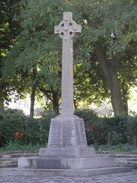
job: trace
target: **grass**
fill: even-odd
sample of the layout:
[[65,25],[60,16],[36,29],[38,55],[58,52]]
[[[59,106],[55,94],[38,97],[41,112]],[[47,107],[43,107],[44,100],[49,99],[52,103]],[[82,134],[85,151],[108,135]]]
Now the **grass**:
[[111,145],[106,145],[94,146],[95,149],[101,151],[105,151],[116,152],[120,152],[127,153],[125,152],[130,153],[137,153],[137,147],[133,146],[134,145],[124,144],[119,144],[117,145],[113,145],[109,146]]
[[38,152],[40,148],[47,147],[47,144],[43,145],[38,144],[36,145],[28,144],[30,145],[22,145],[10,142],[10,143],[1,148],[0,147],[0,152],[21,152],[19,151],[23,152],[21,151],[28,152]]
[[[38,152],[40,148],[47,147],[47,144],[39,145],[41,144],[33,145],[32,144],[26,145],[21,145],[17,143],[9,142],[8,144],[1,148],[0,147],[0,152],[15,152],[19,151],[28,152]],[[102,145],[96,146],[98,145],[91,146],[94,147],[96,150],[101,151],[118,152],[129,153],[137,153],[137,147],[133,146],[134,145],[124,144],[119,144],[117,145]]]
[[133,166],[136,170],[137,168],[137,163],[134,163]]

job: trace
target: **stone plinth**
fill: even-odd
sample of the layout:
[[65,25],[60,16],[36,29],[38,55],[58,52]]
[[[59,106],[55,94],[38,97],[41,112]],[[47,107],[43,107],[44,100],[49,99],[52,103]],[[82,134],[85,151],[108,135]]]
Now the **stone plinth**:
[[82,158],[92,157],[96,157],[94,148],[88,148],[87,145],[85,131],[83,119],[80,118],[76,116],[72,116],[71,118],[65,118],[61,116],[59,116],[51,120],[50,131],[49,133],[48,148],[41,148],[39,153],[39,157],[51,158],[59,157],[64,158],[68,157],[71,158],[77,158],[84,157]]
[[84,124],[83,119],[80,118],[76,116],[69,117],[59,116],[51,120],[50,131],[49,133],[48,148],[64,148],[81,147],[87,147],[87,143],[86,140]]
[[39,157],[42,158],[83,158],[96,157],[95,150],[95,149],[91,147],[92,148],[85,147],[87,148],[81,147],[77,148],[41,148],[39,153]]

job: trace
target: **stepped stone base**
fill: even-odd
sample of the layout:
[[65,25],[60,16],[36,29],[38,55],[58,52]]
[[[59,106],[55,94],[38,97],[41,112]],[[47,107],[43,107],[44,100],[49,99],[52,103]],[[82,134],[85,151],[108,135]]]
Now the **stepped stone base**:
[[71,148],[41,148],[39,153],[39,157],[42,158],[83,158],[96,157],[95,150],[95,149],[91,147],[92,148],[86,147],[75,147]]
[[19,158],[18,161],[18,167],[21,168],[30,168],[47,169],[89,169],[98,168],[109,167],[113,167],[114,165],[114,159],[112,158],[101,158],[97,157],[99,158],[53,158],[55,159],[51,158],[52,159],[48,158],[45,159],[41,158]]
[[25,158],[18,158],[18,170],[34,170],[39,173],[44,172],[51,172],[55,175],[57,173],[62,175],[66,175],[74,176],[74,171],[76,176],[80,176],[83,174],[87,173],[87,175],[105,174],[115,172],[126,171],[130,169],[128,169],[119,167],[115,167],[114,158],[110,157],[96,157],[95,148],[89,148],[87,145],[84,124],[83,119],[73,115],[68,117],[60,116],[57,117],[51,120],[50,130],[48,144],[48,148],[41,148],[39,152],[39,157]]
[[0,171],[0,175],[4,175],[21,176],[45,176],[43,177],[50,176],[60,176],[77,177],[87,177],[99,175],[102,175],[114,173],[118,173],[127,172],[132,170],[131,168],[119,167],[106,167],[108,168],[104,168],[86,169],[79,170],[69,169],[29,169],[19,168],[21,169],[15,168],[10,169],[12,168],[1,169]]

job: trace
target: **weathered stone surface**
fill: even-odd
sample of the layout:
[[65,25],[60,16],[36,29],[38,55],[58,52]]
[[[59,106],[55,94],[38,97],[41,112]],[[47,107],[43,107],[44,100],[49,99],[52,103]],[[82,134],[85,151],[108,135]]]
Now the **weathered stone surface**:
[[18,168],[31,168],[32,166],[32,159],[30,158],[18,158]]
[[[137,170],[130,171],[131,169],[132,168],[118,167],[107,167],[109,168],[88,169],[84,170],[64,169],[20,169],[16,168],[0,169],[0,181],[3,183],[10,183],[8,182],[15,183],[25,183],[23,182],[32,183],[39,183],[37,182],[44,183],[50,182],[55,183],[86,183],[136,183],[137,181]],[[116,173],[118,174],[116,176],[115,172]],[[111,175],[109,174],[112,173]],[[105,174],[107,175],[102,175]]]
[[56,148],[63,147],[67,147],[65,148],[72,147],[81,147],[79,146],[87,147],[87,145],[85,131],[83,119],[77,117],[71,118],[63,118],[57,117],[51,120],[51,124],[50,128],[48,144],[48,148],[52,148],[58,147]]
[[60,169],[61,167],[61,159],[38,159],[37,162],[37,168],[42,169]]
[[39,152],[39,157],[46,157],[50,158],[59,157],[73,157],[77,158],[84,157],[82,158],[92,157],[96,157],[94,148],[88,147],[87,145],[85,131],[83,119],[79,118],[80,117],[66,118],[57,117],[51,120],[50,132],[49,135],[48,148],[41,148]]
[[50,169],[88,169],[101,168],[112,167],[114,164],[114,159],[109,157],[104,158],[99,157],[89,158],[63,158],[59,157],[61,158],[19,158],[18,165],[19,168],[33,168]]
[[42,158],[55,158],[53,157],[58,158],[83,158],[96,157],[95,150],[94,148],[90,148],[86,147],[85,148],[81,147],[77,148],[41,148],[39,153],[39,157]]
[[61,101],[61,115],[65,117],[74,115],[73,114],[73,39],[72,39],[75,35],[76,33],[80,33],[81,31],[81,26],[76,24],[72,19],[72,13],[70,12],[64,12],[63,15],[63,21],[60,22],[59,26],[55,26],[54,32],[55,34],[59,34],[63,41],[62,54],[62,82]]

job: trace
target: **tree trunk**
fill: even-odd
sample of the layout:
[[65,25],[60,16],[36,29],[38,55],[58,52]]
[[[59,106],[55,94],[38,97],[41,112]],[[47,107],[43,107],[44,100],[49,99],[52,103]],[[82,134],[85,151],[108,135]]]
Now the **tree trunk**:
[[0,77],[0,108],[4,108],[4,86],[5,88],[4,82],[1,76]]
[[53,98],[52,102],[53,104],[53,109],[58,115],[59,113],[59,92],[57,90],[55,93],[55,90],[52,94]]
[[35,99],[35,87],[33,86],[32,88],[31,99],[30,112],[30,116],[32,119],[34,115],[34,111]]
[[77,108],[76,98],[75,100],[74,98],[74,110],[78,109]]
[[60,92],[58,89],[57,91],[53,90],[52,86],[50,90],[46,90],[45,88],[41,86],[40,88],[39,86],[40,91],[50,100],[51,100],[54,112],[55,111],[58,115],[59,113],[59,104]]
[[30,110],[30,116],[32,119],[34,115],[34,111],[35,99],[36,85],[35,81],[36,79],[36,69],[33,69],[33,75],[32,80],[33,78],[33,83],[31,95],[31,99]]
[[126,113],[127,115],[128,113],[128,90],[127,89],[123,89],[123,101],[124,109]]
[[4,100],[2,96],[0,96],[0,108],[4,108]]
[[117,74],[117,66],[118,60],[116,56],[113,56],[113,57],[111,61],[107,59],[107,56],[105,48],[100,44],[96,44],[96,54],[102,70],[108,82],[109,88],[110,88],[111,98],[112,105],[114,112],[115,115],[120,114],[121,114],[125,111],[124,108],[124,107],[121,94],[119,82]]
[[108,79],[109,86],[111,95],[111,100],[114,112],[115,115],[120,114],[121,114],[125,111],[124,108],[122,99],[121,95],[119,82],[118,80],[117,73],[113,74],[112,72],[111,75],[109,74],[107,75],[110,75],[107,79]]

